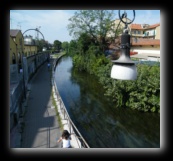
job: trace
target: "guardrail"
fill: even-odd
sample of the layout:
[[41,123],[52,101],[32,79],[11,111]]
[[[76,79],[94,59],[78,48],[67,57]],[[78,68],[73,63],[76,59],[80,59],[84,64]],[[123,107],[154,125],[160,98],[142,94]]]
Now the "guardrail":
[[63,123],[67,124],[67,127],[71,135],[74,136],[74,137],[76,141],[74,143],[74,139],[72,139],[73,141],[71,142],[73,142],[72,146],[75,148],[90,148],[89,146],[81,134],[78,130],[77,128],[71,119],[68,113],[61,97],[58,90],[55,82],[55,78],[54,71],[55,71],[57,62],[63,55],[61,55],[61,56],[54,60],[53,65],[52,63],[53,68],[52,73],[52,84],[54,88],[53,89],[55,95],[54,96],[56,99],[57,104],[59,113],[62,121]]

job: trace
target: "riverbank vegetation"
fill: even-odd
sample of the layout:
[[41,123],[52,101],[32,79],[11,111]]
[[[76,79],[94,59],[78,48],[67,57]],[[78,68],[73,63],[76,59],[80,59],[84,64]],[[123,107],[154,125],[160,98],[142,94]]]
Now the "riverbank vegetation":
[[[137,73],[138,71],[137,79],[132,81],[130,80],[126,81],[122,80],[111,79],[110,74],[112,65],[111,59],[105,56],[104,51],[106,50],[107,46],[106,47],[107,42],[106,35],[110,29],[114,34],[115,32],[114,39],[119,31],[113,31],[111,25],[111,20],[112,14],[107,11],[101,11],[92,11],[92,13],[89,11],[80,11],[80,13],[76,13],[70,20],[69,28],[70,32],[78,36],[76,40],[72,40],[66,47],[67,52],[72,56],[73,60],[74,67],[80,72],[85,71],[98,77],[98,82],[102,84],[106,91],[105,96],[110,97],[115,103],[117,108],[126,107],[137,110],[145,112],[153,112],[160,113],[160,66],[158,62],[153,65],[143,64],[137,63]],[[92,30],[93,27],[96,30]],[[99,37],[95,35],[100,35]]]

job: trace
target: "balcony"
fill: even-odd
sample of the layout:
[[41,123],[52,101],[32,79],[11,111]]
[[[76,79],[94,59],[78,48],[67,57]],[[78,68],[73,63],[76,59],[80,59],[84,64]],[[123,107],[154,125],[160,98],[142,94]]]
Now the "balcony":
[[143,38],[144,37],[156,36],[155,31],[153,30],[151,31],[147,31],[143,34]]

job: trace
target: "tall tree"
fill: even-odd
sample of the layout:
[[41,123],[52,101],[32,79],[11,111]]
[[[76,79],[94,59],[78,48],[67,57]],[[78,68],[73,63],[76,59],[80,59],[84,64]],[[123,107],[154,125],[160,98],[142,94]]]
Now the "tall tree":
[[68,46],[68,54],[73,55],[79,53],[75,50],[78,49],[78,44],[76,40],[71,40]]
[[40,52],[44,49],[42,48],[45,47],[45,40],[43,39],[39,40],[35,40],[37,45],[38,45],[38,52]]
[[53,45],[55,50],[60,50],[61,48],[62,41],[61,43],[59,40],[55,40]]
[[[103,51],[104,51],[108,44],[108,35],[110,32],[115,33],[115,25],[112,20],[114,19],[114,11],[102,10],[80,10],[79,12],[75,12],[74,16],[69,19],[70,23],[68,26],[67,25],[70,35],[72,35],[78,38],[82,33],[86,33],[88,35],[93,39],[96,44],[99,44],[100,49]],[[116,36],[114,33],[114,37]]]
[[66,51],[67,53],[69,44],[67,41],[64,41],[61,46],[62,46],[62,49]]

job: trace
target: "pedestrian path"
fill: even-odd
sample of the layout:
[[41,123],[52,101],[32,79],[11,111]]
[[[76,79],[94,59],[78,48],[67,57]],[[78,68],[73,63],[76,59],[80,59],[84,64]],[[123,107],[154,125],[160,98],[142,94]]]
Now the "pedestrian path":
[[[33,78],[32,81],[30,88],[30,92],[26,109],[26,112],[24,116],[24,129],[22,135],[21,149],[22,148],[61,148],[61,144],[56,142],[56,138],[60,137],[62,132],[59,126],[57,119],[55,108],[53,107],[52,100],[51,96],[52,96],[51,75],[51,70],[48,70],[47,63],[43,64],[45,65],[42,65]],[[53,63],[53,59],[51,59],[50,61],[51,65]]]

